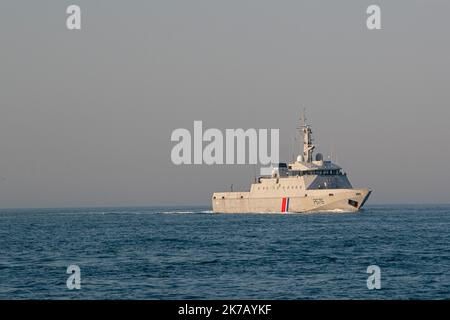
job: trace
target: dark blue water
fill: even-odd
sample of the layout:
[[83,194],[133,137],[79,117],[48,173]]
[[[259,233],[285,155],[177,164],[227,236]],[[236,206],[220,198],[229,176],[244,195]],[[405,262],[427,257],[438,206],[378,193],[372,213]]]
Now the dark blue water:
[[[338,213],[297,215],[215,215],[201,208],[109,208],[0,210],[0,299],[235,299],[240,298],[263,299],[435,299],[450,298],[450,206],[424,206],[369,206],[360,213]],[[68,290],[66,269],[71,263],[81,267],[81,290]],[[368,290],[366,269],[369,265],[378,265],[381,269],[381,290]]]

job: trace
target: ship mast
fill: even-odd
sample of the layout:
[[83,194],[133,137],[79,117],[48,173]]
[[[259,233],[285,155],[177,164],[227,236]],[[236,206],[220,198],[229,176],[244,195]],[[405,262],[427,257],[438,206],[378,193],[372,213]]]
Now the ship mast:
[[304,141],[303,144],[303,158],[305,162],[310,163],[313,161],[313,151],[315,147],[315,146],[312,142],[312,131],[310,126],[306,124],[305,110],[304,109],[301,118],[301,128],[303,132]]

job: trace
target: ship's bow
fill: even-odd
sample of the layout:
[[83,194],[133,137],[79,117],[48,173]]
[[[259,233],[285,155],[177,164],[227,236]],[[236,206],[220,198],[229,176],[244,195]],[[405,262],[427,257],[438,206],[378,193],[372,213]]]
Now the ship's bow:
[[348,198],[346,202],[350,209],[355,210],[355,211],[361,209],[364,205],[368,199],[372,191],[371,189],[355,189]]

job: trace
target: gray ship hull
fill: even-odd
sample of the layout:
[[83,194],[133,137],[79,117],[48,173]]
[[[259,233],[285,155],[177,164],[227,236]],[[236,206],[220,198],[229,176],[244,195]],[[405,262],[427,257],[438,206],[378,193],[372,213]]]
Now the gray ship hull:
[[286,195],[252,194],[252,192],[224,192],[214,193],[212,199],[213,212],[218,213],[301,213],[327,211],[343,212],[354,212],[360,210],[370,195],[371,190],[367,189],[323,189],[321,190],[309,190],[305,193],[300,195],[291,193]]

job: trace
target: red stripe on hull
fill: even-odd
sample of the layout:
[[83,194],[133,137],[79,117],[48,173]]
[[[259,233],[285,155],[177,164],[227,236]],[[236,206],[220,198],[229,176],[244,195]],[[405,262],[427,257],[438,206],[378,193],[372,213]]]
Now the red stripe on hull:
[[286,198],[282,198],[282,203],[281,212],[286,212]]

